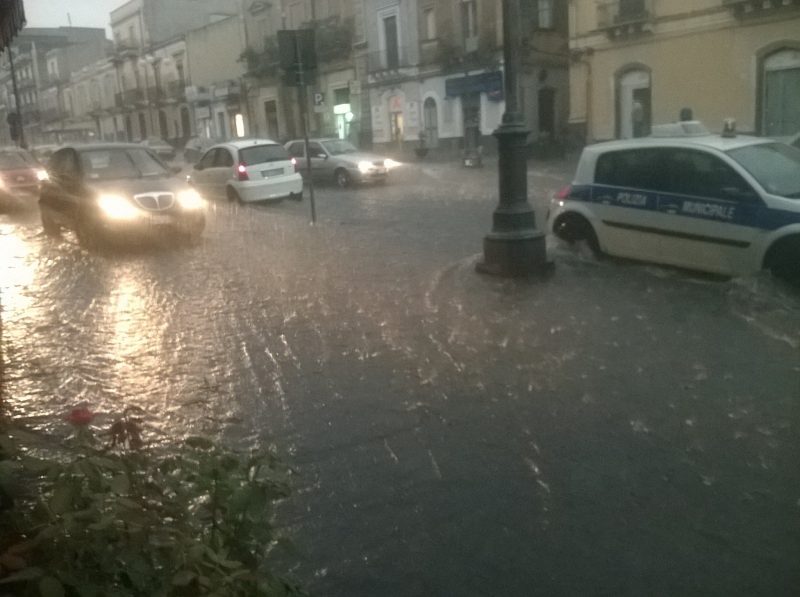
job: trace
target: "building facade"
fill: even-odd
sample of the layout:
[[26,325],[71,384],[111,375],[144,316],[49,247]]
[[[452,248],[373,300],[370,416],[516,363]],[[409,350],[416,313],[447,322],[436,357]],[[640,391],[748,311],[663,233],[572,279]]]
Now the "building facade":
[[[26,141],[30,144],[52,143],[58,140],[57,124],[63,117],[64,98],[63,93],[71,73],[104,57],[110,49],[103,29],[72,27],[54,28],[25,28],[9,48],[13,54],[19,101],[19,110],[22,120]],[[0,118],[4,124],[9,113],[15,111],[16,105],[11,78],[9,56],[5,53],[0,64]],[[7,126],[0,128],[0,143],[9,144],[13,143]]]
[[[366,85],[370,92],[372,138],[376,144],[406,152],[408,147],[424,147],[436,154],[448,155],[466,149],[482,147],[492,152],[496,144],[492,134],[500,124],[505,107],[503,64],[503,23],[502,2],[495,0],[417,0],[411,3],[392,0],[373,0],[367,3],[366,27],[369,46]],[[520,33],[523,41],[520,72],[521,104],[531,131],[531,144],[558,144],[565,133],[568,115],[568,57],[566,4],[558,0],[531,0],[521,3]]]
[[741,132],[775,136],[789,135],[800,130],[800,0],[604,0],[597,2],[570,0],[571,58],[570,80],[571,98],[570,127],[575,138],[582,142],[647,135],[652,124],[676,121],[683,108],[691,108],[694,118],[701,120],[712,130],[721,130],[725,118],[735,118]]

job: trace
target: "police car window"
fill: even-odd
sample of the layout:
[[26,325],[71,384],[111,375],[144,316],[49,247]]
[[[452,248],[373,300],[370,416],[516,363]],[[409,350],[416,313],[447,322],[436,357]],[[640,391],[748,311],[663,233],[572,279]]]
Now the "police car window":
[[663,163],[669,172],[666,190],[672,193],[693,196],[729,199],[733,197],[740,198],[754,197],[755,193],[743,178],[732,168],[716,156],[705,152],[680,148],[666,149]]
[[800,151],[790,146],[778,143],[767,143],[742,147],[728,152],[729,156],[737,162],[751,174],[765,190],[771,194],[794,199],[800,199]]
[[656,191],[663,190],[663,167],[659,162],[659,149],[638,149],[636,150],[626,150],[606,153],[598,158],[595,174],[595,180],[597,184]]

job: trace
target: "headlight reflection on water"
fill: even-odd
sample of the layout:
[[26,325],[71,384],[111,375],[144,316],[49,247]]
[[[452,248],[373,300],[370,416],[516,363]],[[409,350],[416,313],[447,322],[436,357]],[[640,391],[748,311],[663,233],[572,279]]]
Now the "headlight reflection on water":
[[38,262],[31,253],[30,245],[17,235],[15,227],[11,226],[0,226],[0,307],[4,313],[10,313],[24,311],[31,304],[33,299],[26,295],[26,290],[32,283],[36,275],[38,267]]

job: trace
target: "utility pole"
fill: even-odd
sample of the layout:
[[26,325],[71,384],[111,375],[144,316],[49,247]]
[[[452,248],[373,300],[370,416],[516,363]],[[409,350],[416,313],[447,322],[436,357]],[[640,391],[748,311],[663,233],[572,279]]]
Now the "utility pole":
[[296,66],[299,86],[298,91],[300,106],[306,161],[306,166],[309,189],[309,193],[312,225],[316,223],[316,213],[314,189],[314,185],[312,175],[312,159],[309,151],[308,116],[308,110],[307,93],[305,77],[303,53],[299,35],[294,35],[296,59],[298,60]]
[[492,230],[484,239],[484,258],[476,266],[477,272],[508,277],[543,275],[552,271],[553,265],[547,258],[545,233],[537,229],[534,210],[528,201],[526,141],[530,133],[520,108],[519,95],[519,81],[521,44],[519,0],[503,0],[505,111],[501,125],[494,134],[498,141],[499,161],[499,204],[494,212]]
[[18,146],[24,149],[27,149],[27,145],[24,134],[24,124],[21,112],[21,106],[14,64],[13,51],[12,47],[8,46],[8,51],[10,68],[10,72],[12,80],[12,87],[15,100],[15,118],[17,122],[18,137],[16,141]]

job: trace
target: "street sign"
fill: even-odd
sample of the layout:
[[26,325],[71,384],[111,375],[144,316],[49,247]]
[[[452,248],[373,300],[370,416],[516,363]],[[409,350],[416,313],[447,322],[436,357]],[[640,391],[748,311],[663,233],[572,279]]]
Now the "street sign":
[[322,92],[315,92],[314,95],[314,105],[318,107],[320,106],[324,106],[325,94]]

